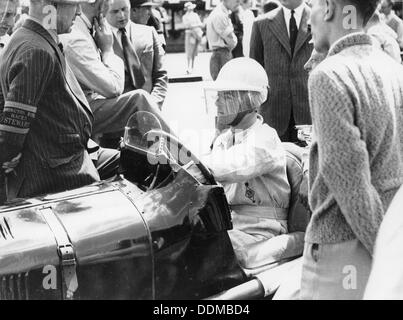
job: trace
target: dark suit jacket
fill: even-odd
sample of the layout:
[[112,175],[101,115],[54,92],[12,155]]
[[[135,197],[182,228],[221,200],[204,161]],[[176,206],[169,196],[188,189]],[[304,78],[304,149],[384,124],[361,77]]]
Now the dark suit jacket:
[[23,197],[75,188],[99,180],[98,174],[86,150],[86,145],[91,133],[93,116],[83,93],[76,79],[66,64],[65,59],[52,36],[40,24],[28,19],[21,28],[17,30],[10,41],[10,45],[3,50],[0,65],[0,81],[2,92],[0,96],[0,163],[14,154],[22,152],[22,158],[16,170],[16,175],[10,174],[8,178],[8,199]]
[[265,69],[268,75],[269,80],[269,84],[271,88],[269,98],[262,106],[261,112],[264,119],[269,125],[276,129],[280,137],[286,132],[292,109],[296,124],[311,124],[307,87],[308,75],[304,69],[304,65],[310,58],[313,48],[309,42],[312,36],[308,30],[308,22],[310,11],[309,7],[305,6],[298,33],[295,49],[294,56],[291,56],[291,50],[287,28],[285,23],[283,10],[281,7],[270,12],[254,22],[252,32],[250,46],[250,57],[258,61]]
[[[157,33],[153,27],[132,23],[134,22],[129,21],[129,26],[130,30],[129,35],[129,39],[133,45],[137,55],[139,57],[143,74],[145,78],[145,83],[142,88],[135,88],[127,86],[128,80],[128,76],[126,73],[125,88],[125,92],[135,89],[143,89],[151,94],[156,100],[160,108],[164,102],[167,91],[168,78],[167,71],[164,65],[164,57],[165,53],[159,40]],[[123,50],[116,38],[114,38],[114,53],[124,60]]]

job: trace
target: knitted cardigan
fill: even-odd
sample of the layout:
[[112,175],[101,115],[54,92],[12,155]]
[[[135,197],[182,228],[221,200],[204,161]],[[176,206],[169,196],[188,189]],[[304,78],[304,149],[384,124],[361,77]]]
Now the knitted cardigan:
[[403,67],[380,50],[372,46],[371,38],[363,33],[354,33],[341,38],[330,48],[327,58],[314,69],[309,78],[309,86],[310,105],[315,135],[310,151],[309,170],[309,201],[313,213],[306,235],[306,241],[310,243],[330,244],[357,239],[372,253],[377,232],[385,212],[393,197],[403,181],[402,155],[403,137]]

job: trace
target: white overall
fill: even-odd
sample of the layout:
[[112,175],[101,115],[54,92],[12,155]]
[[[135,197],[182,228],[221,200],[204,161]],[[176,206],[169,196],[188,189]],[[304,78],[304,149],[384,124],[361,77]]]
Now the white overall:
[[[203,159],[212,172],[218,182],[222,184],[232,210],[232,219],[234,228],[229,233],[236,255],[243,268],[252,268],[274,262],[281,255],[277,251],[283,249],[276,246],[277,241],[273,237],[287,233],[287,216],[290,197],[290,188],[286,172],[286,155],[280,140],[275,130],[263,122],[262,116],[258,116],[257,120],[249,129],[236,132],[231,129],[226,131],[216,139],[211,153]],[[273,245],[267,242],[273,240]],[[261,250],[263,244],[266,250]]]

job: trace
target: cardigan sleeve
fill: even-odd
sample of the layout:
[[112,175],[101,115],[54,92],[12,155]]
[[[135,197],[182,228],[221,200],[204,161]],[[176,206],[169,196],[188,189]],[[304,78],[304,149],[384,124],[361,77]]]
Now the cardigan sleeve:
[[322,70],[315,70],[309,80],[309,88],[313,121],[318,143],[319,155],[319,170],[330,193],[334,198],[344,217],[356,236],[368,250],[372,253],[376,235],[384,214],[383,206],[380,196],[371,181],[371,173],[368,152],[366,142],[362,140],[360,130],[355,124],[355,104],[360,99],[349,91],[339,77]]

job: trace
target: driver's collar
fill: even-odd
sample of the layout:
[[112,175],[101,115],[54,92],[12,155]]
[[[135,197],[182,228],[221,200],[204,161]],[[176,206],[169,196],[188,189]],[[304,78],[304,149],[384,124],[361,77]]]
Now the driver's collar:
[[255,128],[257,126],[261,126],[259,125],[263,124],[263,118],[260,114],[256,114],[256,117],[254,121],[248,128],[244,129],[243,129],[236,127],[231,127],[230,130],[235,136],[243,135]]

